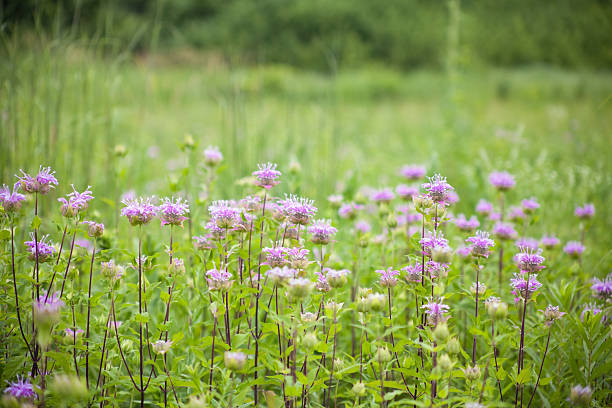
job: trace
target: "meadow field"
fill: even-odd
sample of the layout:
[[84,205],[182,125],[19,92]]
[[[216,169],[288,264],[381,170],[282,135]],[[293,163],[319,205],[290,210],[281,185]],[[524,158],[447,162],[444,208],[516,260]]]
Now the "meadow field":
[[[6,387],[0,406],[13,407],[249,407],[522,407],[609,406],[612,402],[611,311],[612,229],[612,72],[604,69],[558,67],[541,64],[516,68],[454,65],[408,71],[374,62],[326,73],[279,64],[232,65],[218,55],[190,48],[115,54],[87,43],[44,36],[4,36],[0,69],[0,168],[2,213],[0,237],[1,335],[0,380]],[[424,174],[408,174],[406,165],[423,166]],[[492,205],[488,211],[477,206],[483,199]],[[467,226],[460,214],[478,219]],[[503,183],[490,175],[503,171]]]

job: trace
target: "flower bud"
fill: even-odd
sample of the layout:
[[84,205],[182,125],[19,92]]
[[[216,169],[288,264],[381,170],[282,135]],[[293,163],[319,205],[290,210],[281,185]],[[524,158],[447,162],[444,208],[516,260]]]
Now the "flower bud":
[[450,338],[447,344],[447,349],[450,354],[453,355],[459,354],[461,347],[459,340],[455,337],[451,337],[453,338]]
[[397,219],[393,213],[392,213],[388,215],[386,222],[388,227],[392,229],[397,227],[398,223]]
[[190,134],[185,134],[182,146],[184,150],[185,149],[193,149],[195,146],[195,142],[193,136]]
[[57,374],[54,378],[49,387],[50,392],[58,401],[62,401],[67,406],[72,406],[79,405],[79,403],[86,403],[89,395],[85,382],[79,378],[73,375]]
[[447,246],[435,246],[432,250],[432,258],[434,262],[440,263],[447,264],[451,263],[453,254],[452,249]]
[[164,355],[165,354],[169,351],[173,343],[172,341],[167,341],[159,340],[157,341],[152,343],[152,347],[155,353]]
[[389,350],[385,347],[380,346],[382,347],[378,347],[376,354],[376,359],[381,362],[384,363],[391,361],[391,354]]
[[592,392],[590,387],[586,386],[582,387],[581,385],[577,385],[572,388],[570,394],[569,400],[576,406],[581,406],[588,407],[590,404],[592,396]]
[[373,311],[380,311],[384,309],[386,305],[386,299],[384,295],[379,293],[372,293],[368,295],[367,299],[369,306],[369,308]]
[[438,365],[442,371],[448,371],[452,368],[453,364],[452,360],[451,359],[448,355],[449,354],[442,354],[438,359]]
[[313,332],[307,332],[302,338],[302,344],[306,349],[310,351],[311,350],[318,344],[318,339],[315,333]]
[[312,282],[307,279],[303,278],[294,278],[289,280],[287,288],[287,294],[291,300],[297,300],[302,299],[306,297],[311,293],[313,286]]
[[411,198],[413,198],[413,202],[415,206],[415,208],[418,212],[422,213],[433,206],[433,202],[429,196],[423,195],[415,195]]
[[480,377],[480,369],[478,365],[470,366],[469,364],[464,370],[464,374],[466,379],[470,381],[475,381],[479,379]]
[[184,262],[182,259],[178,258],[174,258],[168,268],[169,273],[172,275],[183,275],[185,272],[185,267]]
[[88,222],[88,233],[89,237],[94,238],[100,237],[103,235],[104,231],[104,226],[102,223]]
[[226,368],[232,371],[242,371],[246,365],[247,357],[244,353],[240,352],[234,352],[226,351],[224,354],[224,361]]
[[184,407],[187,408],[209,408],[209,406],[206,402],[204,396],[191,396],[188,402]]
[[434,207],[434,208],[430,210],[432,216],[437,218],[438,222],[438,223],[443,219],[446,214],[447,211],[445,206],[443,205],[439,205]]
[[433,336],[436,341],[436,342],[441,343],[445,342],[449,336],[449,330],[445,322],[437,325],[433,332]]
[[301,171],[302,170],[301,165],[295,158],[291,160],[289,164],[289,172],[292,174],[299,174]]
[[364,396],[366,392],[366,387],[364,383],[362,382],[358,382],[354,384],[352,388],[352,391],[355,396],[360,397]]
[[345,364],[343,359],[339,358],[335,358],[337,359],[334,359],[334,364],[335,370],[340,371],[344,369],[345,368]]
[[116,145],[114,149],[114,154],[118,157],[123,157],[127,155],[127,150],[125,146],[120,144],[118,145]]

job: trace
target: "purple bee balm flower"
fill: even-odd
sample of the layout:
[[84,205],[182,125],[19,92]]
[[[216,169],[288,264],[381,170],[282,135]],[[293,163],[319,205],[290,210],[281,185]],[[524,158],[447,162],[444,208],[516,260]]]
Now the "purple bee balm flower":
[[464,246],[457,249],[456,252],[460,257],[465,258],[466,258],[471,255],[471,247],[469,246]]
[[592,280],[593,284],[591,287],[593,294],[596,298],[601,299],[605,301],[608,301],[612,299],[612,272],[606,278],[602,280],[595,278]]
[[440,277],[444,278],[448,277],[449,265],[445,263],[441,263],[433,261],[427,261],[425,264],[425,270],[429,276],[432,280],[436,279]]
[[[584,306],[584,307],[581,313],[580,318],[583,322],[584,320],[585,315],[590,316],[596,316],[601,313],[603,312],[603,310],[600,306],[595,303],[589,303]],[[606,321],[607,320],[607,316],[603,315],[602,317],[602,321]]]
[[517,233],[512,224],[508,223],[498,222],[493,226],[492,232],[496,237],[502,240],[511,240],[516,238]]
[[76,216],[79,212],[88,208],[88,202],[94,198],[90,190],[91,186],[88,186],[86,190],[82,193],[77,192],[73,184],[72,187],[74,192],[67,194],[68,200],[62,197],[57,200],[62,203],[61,210],[63,216],[69,218]]
[[406,280],[412,283],[421,283],[422,279],[422,265],[418,262],[413,263],[415,264],[410,264],[402,268],[402,270],[405,274]]
[[327,199],[329,203],[330,203],[332,207],[337,208],[341,206],[343,200],[343,196],[340,194],[331,194],[333,195],[329,195]]
[[356,216],[358,211],[362,210],[364,208],[363,205],[356,204],[353,202],[352,202],[341,205],[338,211],[338,213],[341,218],[348,219],[354,219]]
[[412,186],[404,185],[406,184],[401,184],[396,187],[396,192],[399,197],[405,200],[412,200],[412,197],[419,194],[418,188]]
[[211,221],[206,224],[206,228],[210,233],[211,234],[207,234],[212,240],[219,241],[224,239],[227,231],[227,229],[219,227],[214,221]]
[[477,231],[475,236],[470,237],[466,239],[466,242],[470,243],[469,248],[471,254],[475,257],[481,257],[488,258],[491,248],[495,247],[495,242],[489,238],[489,232]]
[[266,264],[273,268],[286,266],[287,262],[287,258],[286,254],[287,252],[287,248],[280,246],[278,242],[273,247],[269,247],[263,248],[262,253],[266,255],[266,260],[265,264]]
[[448,318],[446,315],[450,309],[448,305],[442,303],[444,299],[442,296],[439,301],[435,301],[433,297],[427,297],[428,302],[421,306],[422,310],[423,308],[428,317],[428,323],[433,326],[437,326],[437,324],[445,322]]
[[303,270],[311,263],[309,259],[309,255],[310,251],[307,248],[293,247],[286,251],[286,255],[291,266],[293,268],[297,270]]
[[41,292],[39,300],[34,301],[33,311],[35,320],[40,324],[51,323],[57,322],[59,320],[60,312],[65,303],[60,298],[60,293],[51,293]]
[[545,235],[541,238],[540,243],[544,248],[549,249],[556,247],[560,243],[559,239],[554,236],[550,235]]
[[222,267],[218,269],[213,268],[206,272],[207,280],[208,285],[210,290],[227,290],[231,287],[233,282],[232,278],[232,274],[228,272],[225,268]]
[[332,289],[329,283],[325,274],[317,271],[315,274],[317,276],[317,280],[315,283],[315,287],[318,291],[323,292],[328,292]]
[[485,215],[489,215],[493,210],[493,205],[489,202],[483,199],[480,199],[475,209],[478,214]]
[[511,221],[515,221],[524,219],[526,216],[522,208],[517,206],[513,206],[509,208],[509,214],[508,216]]
[[427,256],[432,256],[432,249],[435,247],[448,247],[448,240],[445,239],[441,231],[433,232],[428,231],[426,236],[422,238],[419,242],[423,249],[424,254]]
[[226,229],[233,228],[237,222],[240,216],[240,209],[234,207],[233,203],[229,201],[225,200],[220,200],[212,203],[212,204],[208,209],[211,216],[212,220],[219,228]]
[[444,203],[448,205],[452,205],[458,202],[459,201],[459,197],[457,193],[454,191],[449,191],[445,200]]
[[266,189],[270,189],[281,182],[277,180],[281,175],[281,171],[276,170],[277,164],[268,163],[262,164],[258,164],[258,170],[253,172],[252,175],[256,177],[255,185]]
[[47,241],[49,235],[44,235],[40,237],[37,244],[35,238],[34,233],[30,233],[30,241],[23,242],[28,249],[29,254],[28,256],[30,260],[34,261],[36,258],[36,252],[38,252],[38,262],[43,263],[52,259],[54,255],[55,250],[51,243]]
[[491,212],[488,217],[488,219],[492,221],[496,221],[497,222],[502,220],[502,214],[499,212]]
[[311,234],[311,240],[314,244],[321,245],[327,245],[332,237],[337,233],[337,229],[331,226],[331,221],[322,219],[323,220],[316,220],[312,225],[308,227],[308,233]]
[[182,227],[184,221],[188,219],[185,215],[189,213],[189,206],[187,202],[180,198],[175,199],[174,197],[172,198],[164,198],[161,205],[158,207],[160,220],[162,226],[167,225],[177,225]]
[[195,249],[200,250],[210,250],[216,246],[213,241],[209,235],[205,235],[207,236],[194,236],[193,238],[193,242]]
[[449,196],[449,193],[455,189],[447,183],[446,178],[438,174],[434,174],[434,176],[428,178],[430,183],[424,183],[422,186],[434,202],[445,202]]
[[475,216],[471,216],[469,220],[467,219],[466,218],[464,214],[458,214],[460,215],[456,218],[455,218],[454,222],[459,229],[463,231],[469,232],[474,230],[480,226],[480,224],[478,220]]
[[22,377],[18,375],[16,381],[12,382],[7,381],[8,387],[4,391],[4,393],[12,396],[18,399],[25,399],[32,400],[38,397],[31,382],[29,377]]
[[392,268],[393,267],[388,267],[387,270],[376,270],[375,272],[380,275],[380,280],[379,282],[382,287],[393,287],[397,285],[399,279],[395,278],[401,273],[399,271]]
[[205,165],[209,167],[215,167],[221,163],[223,159],[223,155],[222,154],[217,146],[209,146],[203,151],[204,161]]
[[532,198],[522,200],[521,203],[522,209],[523,207],[524,212],[529,213],[531,213],[540,208],[540,204],[536,201],[536,199],[532,197]]
[[266,272],[265,275],[270,279],[272,283],[279,286],[283,286],[291,279],[296,277],[298,271],[285,267],[274,267]]
[[566,314],[565,312],[561,312],[558,306],[556,306],[548,305],[546,309],[544,310],[540,310],[544,315],[545,320],[544,324],[549,327],[557,320],[561,318],[562,316]]
[[79,335],[84,333],[85,332],[81,329],[76,329],[76,333],[75,330],[72,328],[66,328],[65,331],[65,335],[72,338],[75,337],[79,336]]
[[595,208],[593,204],[584,204],[582,207],[578,206],[575,209],[575,213],[574,211],[575,216],[581,219],[589,219],[593,217],[595,213]]
[[250,213],[260,212],[262,203],[262,201],[261,197],[257,196],[248,196],[239,201],[239,205],[246,211]]
[[19,211],[21,209],[22,203],[25,199],[25,195],[18,193],[19,186],[14,186],[12,193],[7,185],[3,185],[0,189],[0,202],[6,213],[10,213]]
[[18,181],[14,186],[19,186],[21,190],[27,193],[35,193],[46,194],[53,188],[58,185],[58,182],[54,175],[56,171],[52,171],[50,167],[44,167],[40,166],[38,174],[34,177],[33,177],[21,170],[22,175],[20,176],[16,175]]
[[126,216],[131,225],[135,226],[146,225],[157,215],[158,209],[152,202],[154,198],[150,197],[140,197],[139,199],[127,200],[123,201],[124,206],[121,211],[121,215]]
[[497,190],[502,191],[507,191],[511,189],[515,186],[516,182],[514,176],[506,172],[492,172],[489,176],[489,181]]
[[381,188],[383,189],[375,190],[371,193],[370,198],[373,201],[377,203],[388,203],[394,199],[395,198],[395,194],[393,192],[390,188]]
[[291,223],[299,225],[308,225],[317,211],[317,208],[313,205],[314,201],[304,198],[298,197],[294,195],[288,195],[279,204],[281,205],[282,211]]
[[368,222],[361,220],[356,222],[354,227],[356,231],[362,234],[365,234],[371,231],[371,226]]
[[536,251],[539,247],[539,243],[536,239],[529,237],[521,237],[523,238],[518,238],[515,243],[516,247],[520,249],[522,247],[530,249]]
[[519,301],[521,297],[524,299],[529,297],[543,285],[537,280],[537,274],[529,274],[522,272],[520,273],[514,273],[514,278],[511,279],[511,287],[513,288],[513,292],[512,292],[515,296],[515,303]]
[[564,246],[563,251],[571,257],[574,258],[580,258],[586,247],[579,242],[577,241],[570,241]]
[[[236,223],[233,228],[233,231],[240,232],[245,232],[252,231],[254,221],[256,217],[255,215],[249,214],[246,210],[242,209],[238,215]],[[289,228],[284,235],[286,236],[290,236]]]
[[426,168],[423,166],[416,165],[406,165],[401,168],[400,173],[402,176],[409,180],[416,180],[421,179],[425,176],[426,172]]
[[532,274],[541,270],[545,268],[545,266],[541,264],[544,262],[545,258],[541,256],[542,250],[540,249],[535,250],[530,248],[524,247],[520,247],[520,252],[516,256],[517,265],[522,272],[526,272]]

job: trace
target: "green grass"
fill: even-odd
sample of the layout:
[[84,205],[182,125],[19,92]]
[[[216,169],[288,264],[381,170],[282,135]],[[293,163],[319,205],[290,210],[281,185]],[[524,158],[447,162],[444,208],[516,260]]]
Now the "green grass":
[[[178,148],[187,132],[199,143],[197,156],[207,144],[219,145],[227,160],[215,193],[226,198],[241,191],[234,181],[249,174],[259,161],[276,161],[284,171],[297,159],[303,171],[291,187],[319,201],[337,190],[353,191],[361,185],[384,186],[398,184],[397,170],[404,163],[416,162],[426,164],[430,170],[446,174],[463,199],[458,210],[470,213],[486,185],[486,175],[493,169],[506,169],[517,174],[522,194],[537,196],[544,204],[543,216],[563,239],[570,239],[576,228],[564,222],[578,203],[593,200],[598,210],[597,222],[590,234],[596,238],[598,255],[603,256],[612,243],[608,229],[612,224],[612,214],[607,207],[610,198],[610,134],[612,130],[612,73],[570,72],[543,67],[515,70],[487,70],[456,73],[451,81],[445,73],[429,71],[403,73],[378,67],[342,72],[333,77],[276,66],[231,69],[198,55],[176,53],[137,59],[104,56],[77,46],[44,42],[26,47],[10,42],[5,49],[8,63],[0,67],[0,92],[2,164],[0,174],[3,182],[12,182],[17,168],[33,169],[41,163],[56,167],[60,180],[82,186],[92,183],[96,196],[108,198],[108,212],[116,195],[132,187],[138,193],[167,194],[170,187],[179,188],[186,155]],[[117,158],[112,152],[119,143],[129,151],[125,158]],[[159,146],[159,157],[148,157],[148,147]]]

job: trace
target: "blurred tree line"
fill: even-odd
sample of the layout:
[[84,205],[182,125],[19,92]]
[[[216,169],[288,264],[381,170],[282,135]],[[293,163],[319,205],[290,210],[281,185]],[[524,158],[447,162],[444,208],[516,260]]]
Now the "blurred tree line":
[[[0,0],[0,15],[3,33],[39,28],[84,39],[101,40],[107,45],[138,52],[171,48],[191,47],[220,54],[229,59],[243,63],[285,63],[304,68],[319,69],[353,66],[366,63],[379,63],[403,69],[443,67],[448,54],[449,3],[443,1],[421,0],[104,0]],[[459,63],[510,66],[530,64],[547,64],[564,67],[606,69],[612,67],[612,0],[460,0]]]

